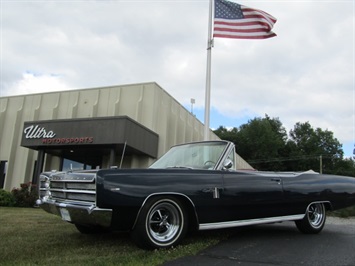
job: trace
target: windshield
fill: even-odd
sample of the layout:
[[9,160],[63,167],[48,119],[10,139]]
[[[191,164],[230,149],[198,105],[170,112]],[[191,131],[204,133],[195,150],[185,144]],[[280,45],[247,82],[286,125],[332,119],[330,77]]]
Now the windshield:
[[205,142],[193,143],[172,147],[169,151],[153,164],[149,168],[181,168],[204,169],[214,169],[219,160],[227,146],[227,142],[219,142]]

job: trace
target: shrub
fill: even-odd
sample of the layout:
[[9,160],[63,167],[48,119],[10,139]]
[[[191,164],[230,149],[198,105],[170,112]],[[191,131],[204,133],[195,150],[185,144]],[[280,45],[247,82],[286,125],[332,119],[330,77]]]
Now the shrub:
[[3,189],[0,189],[0,206],[11,207],[15,205],[15,199],[13,195],[9,192]]
[[14,197],[16,202],[15,205],[17,207],[33,207],[35,204],[37,198],[36,187],[30,182],[28,183],[22,183],[19,188],[14,188],[11,192]]
[[346,218],[353,216],[355,216],[355,206],[351,206],[353,207],[349,207],[338,210],[332,212],[331,211],[332,215],[339,217]]

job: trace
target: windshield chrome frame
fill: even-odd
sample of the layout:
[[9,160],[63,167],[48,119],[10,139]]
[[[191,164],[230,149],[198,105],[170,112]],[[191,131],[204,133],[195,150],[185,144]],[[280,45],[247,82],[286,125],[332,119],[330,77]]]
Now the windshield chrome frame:
[[[221,143],[225,144],[225,146],[215,165],[214,165],[212,169],[209,169],[209,171],[214,170],[222,170],[224,161],[226,160],[230,152],[230,151],[234,149],[234,145],[232,142],[223,140],[213,140],[209,141],[206,141],[192,142],[181,144],[175,145],[170,148],[188,145],[195,144],[197,145],[205,143],[207,144],[210,143]],[[153,163],[149,168],[154,165],[157,161]],[[158,159],[159,160],[165,155],[165,153],[163,156]],[[197,170],[197,169],[193,168],[190,168]],[[198,170],[202,170],[203,169],[199,169]],[[234,161],[233,164],[235,163]]]
[[235,147],[234,143],[227,141],[226,142],[228,143],[225,149],[220,157],[220,159],[216,164],[215,170],[224,170],[224,163],[227,159],[229,154],[233,151],[234,155],[234,156],[233,166],[236,167],[236,165],[234,165],[236,163],[235,158],[236,154],[235,153]]

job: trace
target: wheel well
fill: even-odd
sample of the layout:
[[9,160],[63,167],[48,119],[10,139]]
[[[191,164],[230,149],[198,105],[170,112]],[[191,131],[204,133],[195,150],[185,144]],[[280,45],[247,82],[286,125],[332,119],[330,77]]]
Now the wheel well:
[[324,202],[324,204],[326,211],[332,211],[333,208],[330,202]]
[[[198,228],[198,219],[194,204],[193,203],[189,197],[183,194],[177,193],[155,193],[157,194],[152,194],[147,197],[144,201],[137,215],[136,222],[140,214],[141,210],[148,200],[159,197],[168,196],[168,197],[177,199],[181,202],[187,213],[188,214],[189,230],[196,231]],[[136,223],[135,221],[133,229]]]
[[309,206],[316,203],[322,203],[324,206],[326,211],[331,211],[333,208],[331,202],[327,201],[314,201],[316,202],[311,202],[307,207],[307,211],[309,207]]

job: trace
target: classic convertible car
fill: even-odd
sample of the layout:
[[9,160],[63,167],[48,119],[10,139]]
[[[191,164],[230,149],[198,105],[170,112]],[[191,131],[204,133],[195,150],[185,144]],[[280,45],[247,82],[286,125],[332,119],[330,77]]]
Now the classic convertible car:
[[355,205],[355,178],[321,174],[311,171],[299,173],[290,172],[284,173],[273,172],[241,171],[235,169],[235,148],[233,143],[225,141],[204,141],[174,146],[163,156],[147,169],[113,169],[72,172],[45,172],[41,174],[38,204],[46,211],[61,216],[63,220],[73,223],[81,233],[90,233],[111,230],[126,230],[131,232],[132,239],[140,247],[149,249],[170,247],[177,245],[189,230],[202,230],[287,221],[295,221],[297,227],[301,232],[309,234],[320,233],[325,223],[327,210],[334,210]]

